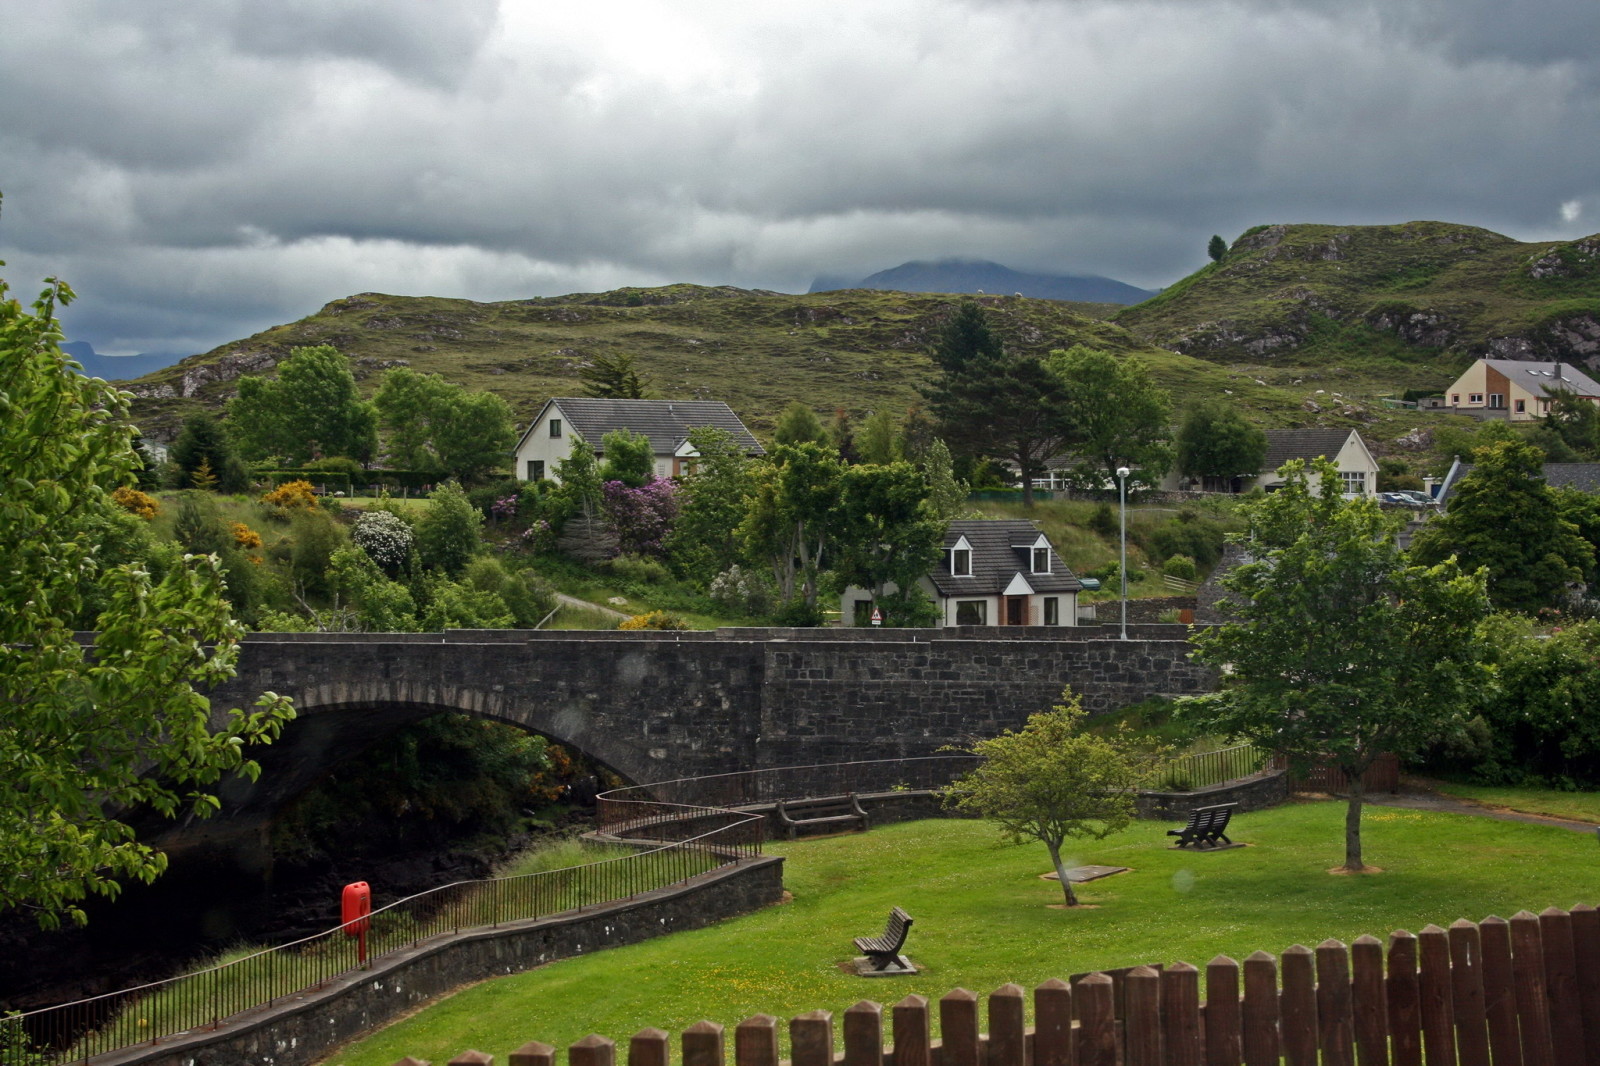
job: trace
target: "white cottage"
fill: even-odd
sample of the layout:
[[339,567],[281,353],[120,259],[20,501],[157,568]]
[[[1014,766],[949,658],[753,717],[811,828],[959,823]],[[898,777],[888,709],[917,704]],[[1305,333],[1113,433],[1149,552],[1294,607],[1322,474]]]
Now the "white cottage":
[[708,426],[726,430],[749,455],[764,455],[763,448],[727,404],[716,401],[641,400],[570,397],[549,399],[518,441],[514,472],[523,480],[558,479],[558,463],[569,456],[574,439],[585,440],[602,459],[604,434],[623,429],[646,436],[651,443],[657,477],[671,477],[689,473],[698,454],[688,440],[690,430]]
[[1354,430],[1307,428],[1265,430],[1268,447],[1256,485],[1269,491],[1284,485],[1284,480],[1276,471],[1292,458],[1308,461],[1321,457],[1331,460],[1337,468],[1343,493],[1346,497],[1365,496],[1375,498],[1378,464],[1359,433]]

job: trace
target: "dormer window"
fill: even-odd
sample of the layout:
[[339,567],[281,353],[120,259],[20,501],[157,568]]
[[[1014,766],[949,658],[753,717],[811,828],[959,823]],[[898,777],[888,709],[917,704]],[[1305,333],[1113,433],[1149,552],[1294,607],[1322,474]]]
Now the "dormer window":
[[1032,573],[1050,573],[1050,566],[1049,549],[1045,547],[1033,547],[1032,552]]
[[966,547],[956,547],[951,550],[950,561],[950,571],[953,576],[972,576],[972,557],[971,549]]

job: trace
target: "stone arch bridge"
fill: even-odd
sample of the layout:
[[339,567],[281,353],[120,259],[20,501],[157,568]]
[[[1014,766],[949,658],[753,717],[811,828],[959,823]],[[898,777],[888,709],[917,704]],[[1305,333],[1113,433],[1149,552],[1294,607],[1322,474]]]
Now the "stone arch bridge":
[[279,806],[398,726],[445,710],[511,722],[583,753],[632,782],[645,782],[770,767],[929,755],[948,745],[1021,725],[1029,714],[1050,706],[1070,684],[1094,713],[1157,695],[1193,694],[1211,689],[1215,675],[1189,660],[1185,626],[1132,626],[1128,642],[1087,629],[1028,627],[982,631],[727,629],[711,632],[587,632],[455,631],[442,634],[253,634],[243,641],[236,678],[209,693],[217,711],[248,705],[264,690],[293,697],[299,714],[276,744],[250,752],[263,766],[258,783],[232,779],[222,785],[223,811],[212,819],[170,827],[151,841],[175,854],[226,851],[242,870],[267,868],[266,834]]

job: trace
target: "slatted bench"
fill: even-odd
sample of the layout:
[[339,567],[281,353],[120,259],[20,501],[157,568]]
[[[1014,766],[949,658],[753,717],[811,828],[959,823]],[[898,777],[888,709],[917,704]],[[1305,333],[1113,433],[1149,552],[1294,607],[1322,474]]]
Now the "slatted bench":
[[891,911],[882,936],[853,938],[853,945],[870,960],[875,971],[883,971],[892,964],[900,969],[911,970],[912,966],[900,953],[913,922],[912,918],[897,905]]
[[1214,848],[1222,844],[1232,845],[1232,841],[1224,834],[1238,803],[1232,803],[1197,808],[1190,813],[1187,824],[1182,829],[1168,830],[1166,835],[1179,837],[1177,847],[1183,848],[1193,844],[1202,849]]
[[801,827],[831,826],[852,827],[865,832],[869,827],[869,819],[853,792],[844,795],[793,800],[779,800],[776,804],[776,817],[789,839],[796,839]]

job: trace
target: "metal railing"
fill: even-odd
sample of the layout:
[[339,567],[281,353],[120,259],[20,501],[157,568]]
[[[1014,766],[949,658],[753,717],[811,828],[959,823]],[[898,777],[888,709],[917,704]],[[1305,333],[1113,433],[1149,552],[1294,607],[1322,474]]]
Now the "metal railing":
[[1160,775],[1164,781],[1183,781],[1187,789],[1204,788],[1249,776],[1262,770],[1271,754],[1248,742],[1217,750],[1177,756],[1169,762]]
[[[319,990],[380,958],[462,930],[495,927],[613,903],[686,882],[697,876],[761,854],[765,821],[757,814],[656,803],[647,825],[613,826],[610,837],[656,842],[645,850],[588,864],[515,877],[456,882],[394,902],[371,912],[363,960],[354,923],[184,975],[67,1004],[0,1018],[0,1066],[36,1066],[89,1060],[98,1055],[222,1026],[231,1017],[271,1007],[282,1001]],[[676,814],[679,829],[669,829]]]

